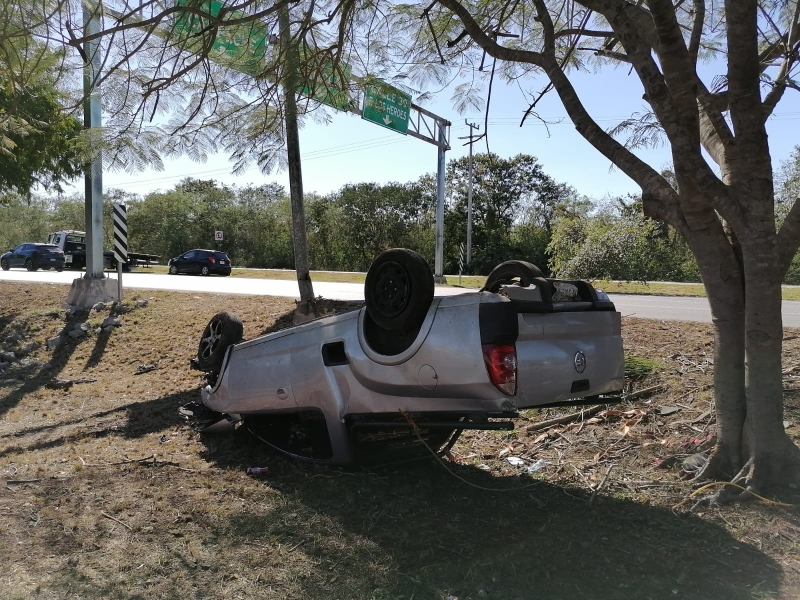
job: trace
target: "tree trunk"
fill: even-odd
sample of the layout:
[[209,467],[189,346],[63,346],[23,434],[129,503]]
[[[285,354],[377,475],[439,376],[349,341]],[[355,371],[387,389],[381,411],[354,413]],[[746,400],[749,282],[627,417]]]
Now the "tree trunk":
[[706,211],[706,227],[687,231],[685,238],[697,260],[711,310],[714,329],[714,382],[717,425],[717,441],[713,452],[701,476],[716,478],[731,478],[743,465],[742,437],[746,416],[745,386],[744,301],[744,287],[738,262],[715,214],[711,211]]
[[745,305],[745,334],[747,423],[745,427],[748,453],[753,463],[747,486],[753,489],[784,485],[797,479],[800,454],[785,432],[783,424],[783,392],[781,366],[781,356],[783,332],[781,309],[781,275],[777,270],[778,258],[774,232],[754,232],[750,237],[751,241],[742,247],[746,282]]
[[800,452],[787,435],[783,426],[783,397],[781,363],[782,336],[781,297],[781,276],[777,268],[774,234],[761,234],[759,241],[742,247],[743,269],[730,242],[721,230],[690,231],[686,238],[698,261],[713,317],[715,337],[715,357],[714,376],[717,425],[717,440],[714,450],[698,477],[730,480],[752,459],[750,470],[746,474],[746,487],[754,491],[800,481]]
[[307,302],[314,299],[313,287],[310,275],[308,256],[305,213],[304,206],[299,138],[297,108],[295,95],[297,87],[297,48],[292,44],[288,8],[283,7],[279,12],[280,32],[285,73],[283,80],[285,124],[292,224],[294,257],[301,302]]

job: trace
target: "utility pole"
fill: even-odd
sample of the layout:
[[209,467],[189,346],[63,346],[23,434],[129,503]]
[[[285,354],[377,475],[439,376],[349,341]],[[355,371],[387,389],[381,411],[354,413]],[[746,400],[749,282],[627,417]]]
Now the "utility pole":
[[[84,113],[84,128],[89,131],[89,143],[92,157],[90,162],[85,165],[85,224],[86,244],[85,263],[86,271],[84,277],[73,280],[67,299],[68,304],[84,308],[92,306],[98,302],[114,300],[117,295],[116,286],[111,286],[112,281],[106,278],[104,272],[103,240],[102,159],[100,148],[100,133],[102,108],[101,103],[100,74],[102,63],[100,39],[84,42],[82,50],[83,65]],[[87,1],[82,4],[84,35],[97,34],[101,28],[101,9],[99,3]]]
[[314,299],[313,287],[309,269],[301,164],[296,97],[295,96],[298,87],[297,76],[299,58],[297,46],[292,44],[288,6],[284,6],[279,13],[279,26],[281,50],[284,59],[283,74],[284,111],[292,224],[295,265],[301,302],[307,302]]
[[471,249],[472,243],[472,232],[473,210],[472,200],[473,184],[473,143],[483,136],[473,136],[472,130],[475,129],[479,130],[481,128],[476,124],[469,123],[465,118],[465,124],[470,128],[470,132],[469,136],[461,137],[458,139],[468,139],[469,151],[469,169],[468,192],[468,205],[467,228],[466,262],[468,266],[471,262],[472,253]]

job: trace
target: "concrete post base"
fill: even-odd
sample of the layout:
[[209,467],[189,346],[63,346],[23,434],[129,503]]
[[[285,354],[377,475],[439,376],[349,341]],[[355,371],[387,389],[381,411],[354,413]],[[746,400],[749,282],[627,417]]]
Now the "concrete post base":
[[116,301],[118,294],[117,281],[109,278],[98,279],[92,278],[78,278],[73,281],[68,295],[67,302],[70,305],[82,308],[90,308],[99,302],[105,302]]

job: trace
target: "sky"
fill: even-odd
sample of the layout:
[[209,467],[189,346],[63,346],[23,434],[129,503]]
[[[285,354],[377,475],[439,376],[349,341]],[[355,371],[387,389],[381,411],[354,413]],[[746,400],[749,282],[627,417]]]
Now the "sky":
[[[541,77],[510,85],[495,82],[488,114],[488,149],[505,158],[521,153],[536,155],[545,172],[560,182],[573,186],[579,193],[596,199],[638,193],[638,187],[592,147],[576,132],[554,92],[547,94],[536,109],[549,126],[531,117],[519,128],[520,120],[529,103],[527,97],[539,91],[547,81]],[[380,183],[413,181],[427,173],[435,173],[437,165],[437,147],[423,141],[388,130],[349,113],[330,110],[333,114],[330,124],[307,123],[300,131],[300,140],[304,191],[325,194],[337,190],[347,183],[375,182]],[[185,177],[216,180],[222,183],[241,187],[276,182],[288,189],[288,176],[285,171],[264,176],[255,166],[238,175],[231,175],[231,164],[225,155],[214,155],[204,164],[185,158],[166,162],[164,172],[149,170],[136,174],[124,172],[106,172],[103,176],[104,189],[115,188],[142,195],[157,190],[168,190]],[[609,129],[633,114],[645,112],[641,86],[636,75],[621,67],[596,73],[580,73],[570,77],[587,109],[602,127]],[[774,167],[788,158],[794,146],[800,144],[800,93],[789,90],[767,124]],[[446,153],[446,160],[468,155],[468,148],[460,137],[470,135],[465,119],[478,124],[483,134],[485,113],[458,114],[452,108],[449,90],[444,90],[423,107],[451,121],[450,151]],[[668,166],[671,160],[666,146],[635,152],[656,169]],[[713,65],[700,65],[700,76],[709,83],[714,73]],[[486,139],[474,144],[474,152],[487,152]],[[83,191],[80,181],[73,191]]]

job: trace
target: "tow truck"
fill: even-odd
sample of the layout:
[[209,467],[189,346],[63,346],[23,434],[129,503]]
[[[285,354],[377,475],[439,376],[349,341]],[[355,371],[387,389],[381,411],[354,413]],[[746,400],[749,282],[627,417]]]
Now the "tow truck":
[[[77,230],[56,231],[48,235],[47,243],[55,245],[63,251],[65,256],[65,269],[82,270],[86,265],[86,232]],[[122,264],[122,270],[127,272],[134,268],[141,266],[150,266],[159,263],[160,256],[140,253],[128,252],[128,262]],[[103,255],[104,269],[117,270],[117,261],[112,251],[105,251]]]

